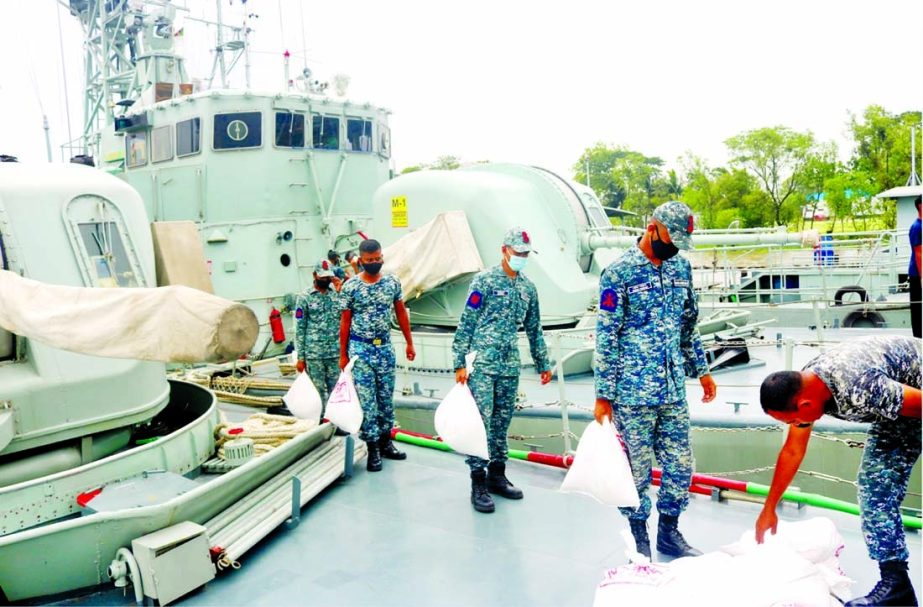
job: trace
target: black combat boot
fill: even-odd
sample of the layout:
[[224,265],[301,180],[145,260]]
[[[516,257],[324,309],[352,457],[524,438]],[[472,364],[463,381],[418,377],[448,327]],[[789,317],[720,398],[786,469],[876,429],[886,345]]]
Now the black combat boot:
[[657,540],[657,551],[669,556],[678,557],[700,556],[702,552],[690,546],[686,541],[678,529],[678,517],[660,514],[658,523]]
[[382,462],[380,449],[378,443],[373,441],[368,441],[367,444],[368,453],[367,458],[367,470],[373,472],[382,471]]
[[893,560],[879,563],[881,579],[867,596],[852,600],[846,603],[846,607],[873,606],[909,606],[916,607],[918,603],[908,575],[908,563],[904,561]]
[[630,529],[636,544],[636,551],[641,554],[652,560],[652,556],[646,520],[641,520],[629,519]]
[[488,513],[492,513],[495,509],[494,503],[487,490],[487,474],[485,470],[481,469],[471,471],[472,490],[471,491],[471,502],[477,512]]
[[501,462],[489,462],[488,467],[487,488],[489,492],[496,494],[509,499],[523,499],[523,492],[512,484],[505,476],[505,463]]
[[393,460],[404,460],[408,457],[406,453],[398,450],[393,443],[390,432],[388,432],[380,436],[378,443],[382,457]]

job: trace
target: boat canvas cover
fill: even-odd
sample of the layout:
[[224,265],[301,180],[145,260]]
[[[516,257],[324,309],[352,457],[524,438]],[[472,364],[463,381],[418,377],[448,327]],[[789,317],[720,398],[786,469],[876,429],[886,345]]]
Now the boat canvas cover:
[[483,270],[484,266],[464,211],[457,210],[440,213],[428,223],[411,232],[383,250],[384,262],[383,270],[395,274],[401,283],[405,301],[415,299],[427,291],[461,276]]
[[93,288],[52,285],[24,278],[3,269],[0,273],[0,326],[13,333],[63,350],[105,357],[168,362],[216,362],[235,358],[250,351],[257,337],[258,325],[255,315],[248,307],[195,289],[179,285],[155,288]]

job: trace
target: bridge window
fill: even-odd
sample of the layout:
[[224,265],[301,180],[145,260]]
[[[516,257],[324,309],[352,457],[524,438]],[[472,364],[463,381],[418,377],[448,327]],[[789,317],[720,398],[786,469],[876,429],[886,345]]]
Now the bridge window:
[[215,150],[230,149],[256,148],[262,145],[261,112],[240,112],[242,113],[218,114],[214,116],[214,129],[213,146]]
[[313,148],[318,149],[336,150],[339,149],[339,129],[340,121],[338,117],[322,116],[318,114],[314,114],[312,118],[312,122]]
[[197,117],[176,123],[176,153],[177,157],[181,157],[196,154],[200,151],[200,119]]
[[347,150],[366,152],[372,152],[372,121],[368,120],[353,118],[347,119]]
[[305,145],[305,118],[304,114],[289,112],[276,112],[275,117],[275,145],[279,147],[303,148]]
[[173,159],[172,126],[161,126],[153,129],[151,135],[151,159],[153,163],[161,162]]
[[125,134],[127,167],[132,168],[140,167],[147,164],[147,132],[136,132]]

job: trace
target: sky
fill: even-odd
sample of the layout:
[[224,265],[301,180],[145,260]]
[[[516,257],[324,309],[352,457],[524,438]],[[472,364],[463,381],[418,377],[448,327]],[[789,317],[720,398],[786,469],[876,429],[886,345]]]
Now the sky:
[[[923,109],[923,3],[918,0],[843,1],[811,0],[737,1],[653,0],[617,1],[467,0],[463,2],[338,0],[325,2],[290,0],[220,0],[226,23],[238,25],[251,12],[252,84],[257,89],[280,89],[283,83],[282,50],[292,51],[294,73],[306,62],[322,81],[341,73],[351,77],[347,98],[391,109],[393,159],[397,170],[451,154],[465,161],[506,161],[541,166],[568,177],[583,151],[597,142],[626,146],[675,166],[688,150],[717,166],[727,162],[725,139],[747,130],[776,125],[812,131],[819,140],[836,142],[844,159],[850,154],[846,121],[872,103],[894,112]],[[27,162],[46,162],[42,114],[48,115],[54,160],[61,161],[60,144],[81,133],[83,70],[82,34],[77,19],[53,0],[0,0],[0,153],[12,154]],[[213,59],[208,50],[215,30],[181,18],[188,68],[193,76],[207,76]],[[215,17],[214,0],[175,0],[194,16]],[[232,83],[243,84],[243,65],[232,75]]]

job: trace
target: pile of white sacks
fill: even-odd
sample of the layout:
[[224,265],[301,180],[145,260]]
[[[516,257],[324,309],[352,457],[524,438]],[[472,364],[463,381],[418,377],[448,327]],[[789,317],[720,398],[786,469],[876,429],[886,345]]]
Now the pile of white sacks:
[[854,583],[840,570],[838,556],[845,545],[832,520],[820,517],[804,521],[791,523],[779,522],[776,536],[768,534],[763,545],[756,544],[752,528],[743,533],[739,541],[699,557],[681,558],[665,564],[638,563],[645,558],[630,552],[634,563],[607,570],[596,591],[594,607],[700,605],[738,607],[778,607],[787,606],[810,607],[837,607],[850,598],[850,586]]

